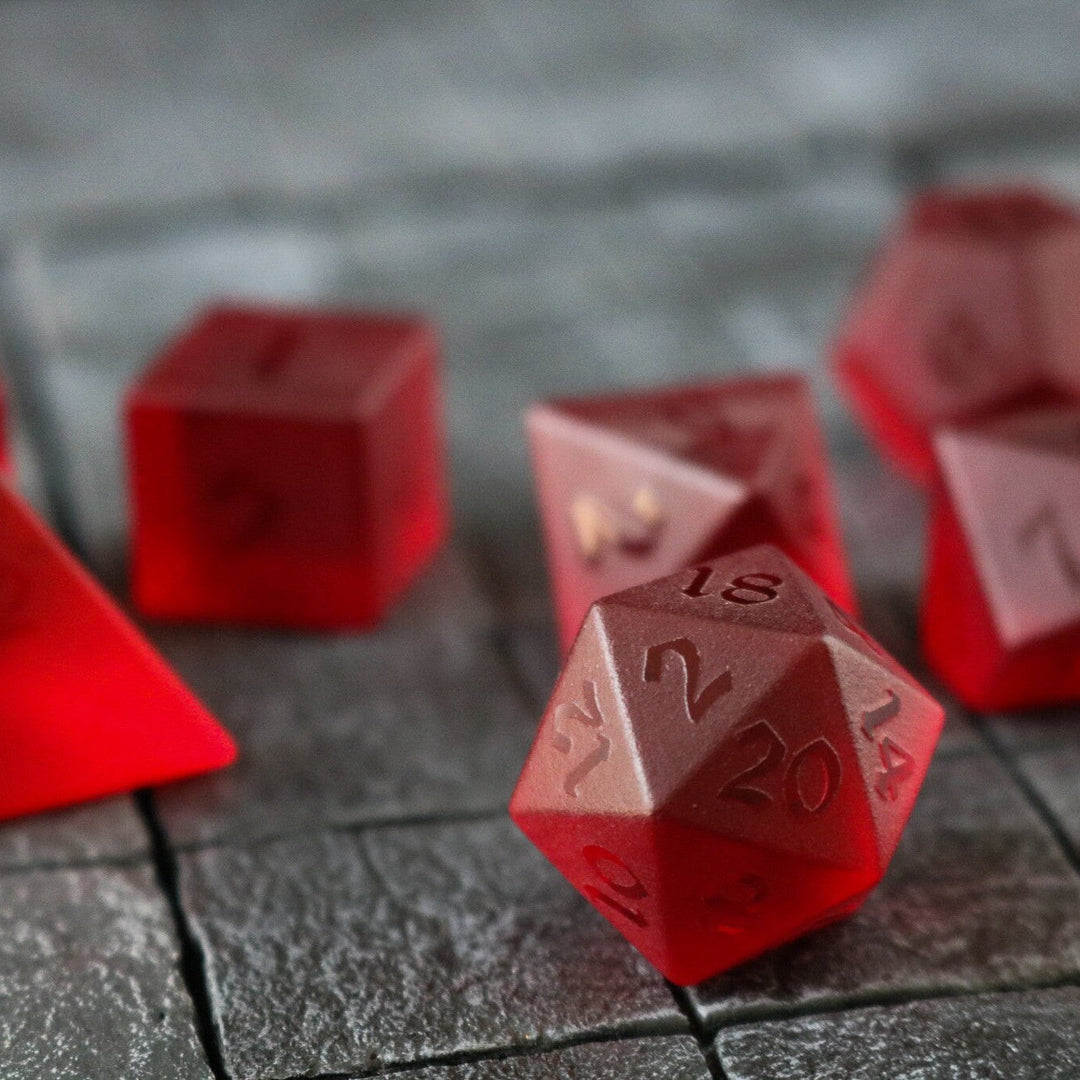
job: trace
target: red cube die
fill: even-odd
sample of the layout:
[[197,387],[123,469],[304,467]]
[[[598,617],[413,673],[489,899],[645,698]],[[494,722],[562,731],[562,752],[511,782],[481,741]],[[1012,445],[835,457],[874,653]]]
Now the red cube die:
[[975,421],[1027,406],[1066,401],[1080,397],[1080,214],[1034,190],[1019,188],[981,191],[935,189],[916,198],[864,280],[832,353],[835,372],[867,430],[896,465],[918,480],[929,481],[933,472],[932,432],[937,426]]
[[968,707],[987,711],[1080,700],[1080,406],[1062,406],[1020,413],[975,427],[938,433],[936,444],[939,465],[922,610],[922,637],[927,660],[943,680]]
[[304,627],[365,627],[375,622],[441,542],[446,524],[443,435],[440,417],[437,338],[428,323],[410,317],[221,306],[204,314],[143,373],[128,394],[127,421],[133,519],[132,583],[136,606],[148,616]]
[[944,722],[941,706],[779,550],[761,545],[602,599],[591,608],[557,683],[509,807],[515,822],[572,884],[669,979],[681,985],[697,982],[855,910],[886,870],[914,802]]
[[770,542],[784,550],[842,606],[852,611],[855,603],[835,513],[824,448],[807,384],[797,375],[779,375],[556,401],[532,407],[527,418],[547,553],[563,650],[569,647],[590,604],[603,596],[753,543]]
[[0,715],[0,759],[3,763],[3,781],[0,785],[0,819],[173,780],[230,764],[237,752],[227,733],[215,722],[90,577],[8,485],[0,484]]

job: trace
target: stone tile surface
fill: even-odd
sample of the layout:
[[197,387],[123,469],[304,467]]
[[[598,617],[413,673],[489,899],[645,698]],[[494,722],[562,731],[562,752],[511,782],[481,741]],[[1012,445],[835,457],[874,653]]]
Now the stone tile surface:
[[889,994],[921,995],[1022,985],[1080,976],[1080,880],[1051,835],[996,761],[983,751],[935,758],[905,835],[884,881],[852,918],[770,953],[691,991],[695,1006],[709,1025],[789,1009],[823,1009]]
[[345,824],[390,818],[501,811],[505,806],[534,734],[536,719],[523,703],[502,657],[480,638],[445,627],[443,633],[348,635],[332,637],[202,629],[159,630],[154,636],[164,653],[198,695],[238,739],[242,756],[231,769],[169,786],[158,793],[158,805],[173,842],[184,844],[273,835],[331,824]]
[[305,1074],[348,1073],[449,1054],[527,1045],[618,1029],[637,1034],[684,1031],[686,1023],[664,981],[554,871],[507,820],[323,833],[247,847],[220,847],[181,855],[183,900],[206,954],[209,983],[230,1075],[237,1080]]
[[1080,991],[1074,988],[942,999],[881,1008],[871,1008],[730,1029],[720,1032],[715,1043],[728,1080],[887,1080],[1068,1080],[1080,1071]]
[[702,1053],[695,1041],[687,1036],[671,1036],[662,1038],[642,1038],[583,1045],[541,1053],[448,1066],[433,1066],[403,1073],[410,1080],[629,1080],[709,1080],[710,1074]]
[[153,1077],[165,1080],[211,1080],[211,1074],[195,1034],[191,1003],[179,974],[178,949],[169,912],[150,868],[143,867],[37,871],[0,875],[0,1075],[25,1080],[83,1080],[93,1077]]
[[1060,747],[1066,750],[1070,747],[1080,746],[1080,707],[1072,705],[1024,712],[1014,712],[989,716],[984,719],[985,726],[990,736],[1008,753],[1045,748]]
[[1017,766],[1070,841],[1076,857],[1080,859],[1080,739],[1075,738],[1070,741],[1022,751],[1016,757]]
[[23,868],[137,859],[149,854],[149,837],[132,799],[127,796],[119,796],[48,813],[34,815],[0,823],[0,873]]

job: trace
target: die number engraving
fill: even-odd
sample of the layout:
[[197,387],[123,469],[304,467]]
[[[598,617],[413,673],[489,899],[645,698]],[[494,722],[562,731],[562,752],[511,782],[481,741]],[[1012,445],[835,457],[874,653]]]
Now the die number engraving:
[[1056,565],[1070,587],[1074,589],[1080,589],[1080,555],[1067,534],[1058,509],[1052,503],[1047,502],[1025,525],[1019,535],[1020,543],[1028,549],[1036,544],[1041,536],[1045,536]]
[[263,540],[275,527],[278,515],[278,509],[273,497],[261,489],[253,479],[238,473],[214,480],[205,490],[205,496],[219,535],[219,539],[225,546],[240,549],[251,547]]
[[663,676],[664,658],[667,653],[673,653],[681,660],[684,671],[686,710],[692,723],[699,723],[711,707],[722,697],[732,690],[732,680],[730,671],[724,670],[699,691],[698,687],[700,676],[700,655],[696,646],[687,638],[678,638],[651,646],[646,652],[642,679],[648,682],[659,682]]
[[[780,780],[780,786],[787,809],[797,817],[821,813],[833,799],[841,781],[841,761],[836,751],[824,737],[819,737],[804,746],[792,756]],[[767,721],[757,721],[735,736],[735,745],[750,749],[755,756],[754,762],[726,783],[719,791],[719,797],[735,800],[751,806],[762,807],[773,804],[778,796],[764,781],[782,771],[788,752],[787,744]]]
[[664,526],[664,515],[654,491],[647,486],[643,486],[634,494],[628,515],[621,515],[593,495],[581,493],[575,496],[570,506],[570,517],[579,549],[585,561],[590,564],[598,563],[608,549],[614,549],[632,557],[648,555],[656,545]]
[[982,334],[970,316],[963,312],[953,311],[945,320],[937,331],[929,344],[929,357],[933,370],[945,385],[955,390],[964,390],[985,376],[985,360],[987,352]]
[[562,703],[556,707],[554,716],[556,727],[551,743],[559,753],[570,756],[574,749],[574,738],[557,725],[574,723],[580,726],[595,739],[595,744],[589,751],[567,774],[564,780],[564,790],[569,796],[577,798],[580,785],[593,770],[610,757],[610,740],[602,732],[604,721],[598,702],[595,682],[586,679],[583,687],[585,703],[584,707],[574,703]]
[[712,923],[712,930],[722,934],[735,936],[746,932],[748,922],[754,911],[767,897],[769,890],[764,878],[756,874],[743,874],[731,886],[726,887],[715,894],[704,898],[705,905],[719,920]]
[[734,579],[720,594],[723,600],[742,605],[750,605],[768,602],[774,600],[778,597],[777,587],[783,584],[782,579],[774,575],[765,573],[744,574]]
[[[774,575],[765,573],[743,574],[731,580],[720,593],[721,598],[728,602],[744,605],[751,605],[768,602],[778,598],[777,588],[783,584],[782,579]],[[710,595],[708,587],[716,571],[706,566],[693,569],[694,576],[690,583],[680,590],[687,597],[696,599]]]
[[648,920],[638,906],[632,906],[624,901],[638,901],[647,899],[649,894],[637,876],[618,856],[598,845],[587,845],[581,853],[592,870],[614,896],[592,885],[584,885],[583,892],[593,903],[600,902],[618,912],[642,929],[648,925]]
[[701,567],[694,570],[694,577],[691,583],[680,591],[689,598],[699,598],[707,594],[703,590],[713,576],[714,572],[710,567]]
[[895,801],[899,796],[902,784],[915,773],[915,759],[904,749],[886,734],[878,738],[880,728],[898,715],[901,709],[901,703],[897,694],[890,689],[886,690],[887,700],[875,708],[862,712],[862,733],[866,738],[877,742],[882,768],[875,776],[875,789],[879,797],[884,800]]

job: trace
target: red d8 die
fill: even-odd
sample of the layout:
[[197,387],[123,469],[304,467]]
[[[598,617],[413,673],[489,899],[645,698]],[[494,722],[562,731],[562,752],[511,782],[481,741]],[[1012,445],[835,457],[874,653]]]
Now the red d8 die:
[[151,616],[334,628],[373,624],[439,544],[445,529],[442,435],[437,375],[438,345],[432,330],[420,320],[402,317],[224,308],[209,311],[162,355],[130,390],[127,406],[133,521],[133,592],[138,609]]
[[532,407],[527,420],[562,647],[568,648],[590,604],[600,597],[750,544],[769,542],[784,550],[842,606],[851,610],[855,603],[835,514],[824,449],[807,385],[796,375],[744,379],[598,397],[560,400]]
[[1080,396],[1080,214],[1034,191],[1022,188],[984,191],[933,190],[917,198],[868,273],[833,350],[834,370],[866,428],[894,463],[916,479],[930,480],[933,470],[931,431],[940,425],[968,423],[1023,406],[1070,400]]
[[984,710],[1014,708],[1080,699],[1080,406],[1064,406],[1022,413],[974,428],[940,433],[936,440],[939,467],[922,610],[922,637],[927,659],[943,680],[969,707]]
[[913,805],[942,726],[943,711],[914,680],[778,550],[762,545],[605,598],[592,607],[563,669],[510,805],[512,818],[568,880],[672,982],[695,983],[854,910],[885,871]]

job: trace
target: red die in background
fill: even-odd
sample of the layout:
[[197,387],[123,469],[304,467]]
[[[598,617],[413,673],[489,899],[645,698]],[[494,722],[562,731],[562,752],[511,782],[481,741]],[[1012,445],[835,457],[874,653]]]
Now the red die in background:
[[976,421],[1027,406],[1067,401],[1080,397],[1080,215],[1034,190],[1020,188],[982,191],[932,190],[916,199],[865,277],[833,352],[834,371],[866,428],[896,465],[916,479],[928,481],[933,473],[932,430],[938,426]]
[[845,609],[855,605],[836,519],[823,442],[806,382],[794,375],[751,378],[648,391],[554,401],[531,408],[527,420],[562,648],[568,649],[590,604],[598,598],[726,552],[767,541],[786,551]]
[[780,551],[762,545],[605,598],[592,607],[560,676],[509,809],[517,824],[574,886],[668,978],[679,984],[692,984],[853,911],[884,874],[913,805],[942,727],[943,711],[917,683]]
[[437,340],[430,326],[416,318],[223,307],[209,311],[163,353],[130,390],[127,411],[133,518],[133,593],[138,608],[148,616],[316,627],[365,627],[375,622],[439,545],[446,529],[443,438],[439,401]]
[[974,428],[940,433],[935,442],[939,465],[922,613],[922,637],[927,658],[943,680],[969,707],[984,710],[1014,708],[1080,699],[1080,406],[1065,406],[1021,413]]
[[0,790],[0,819],[171,780],[224,766],[236,757],[233,743],[79,565],[6,485],[0,485],[0,716],[0,761],[4,765]]

